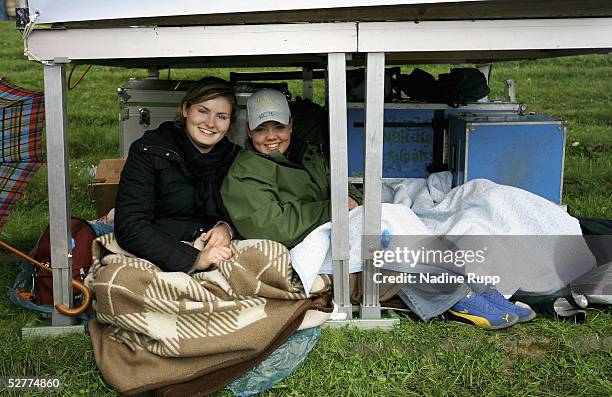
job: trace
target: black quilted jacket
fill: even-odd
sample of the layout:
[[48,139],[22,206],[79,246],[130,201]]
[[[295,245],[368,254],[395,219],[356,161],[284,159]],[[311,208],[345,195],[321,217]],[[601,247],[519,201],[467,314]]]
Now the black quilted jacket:
[[[132,254],[150,261],[166,271],[189,271],[194,264],[199,251],[180,241],[191,241],[220,221],[230,222],[229,220],[197,213],[194,198],[195,182],[183,162],[180,150],[174,142],[172,134],[175,127],[172,122],[164,122],[156,130],[148,131],[130,146],[128,158],[122,172],[116,202],[115,225],[115,235],[120,246]],[[225,209],[216,212],[226,213]]]

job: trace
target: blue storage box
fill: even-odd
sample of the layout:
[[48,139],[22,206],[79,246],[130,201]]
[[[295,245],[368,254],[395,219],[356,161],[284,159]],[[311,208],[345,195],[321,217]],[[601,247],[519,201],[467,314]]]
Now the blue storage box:
[[[391,178],[400,177],[425,177],[429,174],[426,168],[432,160],[432,152],[433,138],[432,121],[434,114],[434,109],[412,109],[392,107],[386,105],[384,111],[383,177]],[[349,177],[363,177],[364,169],[364,106],[354,107],[349,106],[347,110],[348,122],[348,133]]]
[[[521,105],[516,103],[494,102],[474,103],[458,108],[453,108],[445,104],[433,103],[385,103],[384,113],[383,178],[423,178],[428,176],[427,166],[432,162],[433,157],[434,133],[432,125],[435,116],[446,119],[452,114],[468,113],[479,114],[492,112],[517,113]],[[364,109],[362,103],[349,103],[347,111],[348,125],[348,177],[363,177],[364,169]]]
[[561,202],[566,128],[566,123],[544,115],[518,115],[490,113],[486,115],[449,115],[450,144],[449,151],[449,166],[453,172],[453,187],[474,179],[481,178],[489,179],[497,183],[516,187],[532,192],[558,204]]

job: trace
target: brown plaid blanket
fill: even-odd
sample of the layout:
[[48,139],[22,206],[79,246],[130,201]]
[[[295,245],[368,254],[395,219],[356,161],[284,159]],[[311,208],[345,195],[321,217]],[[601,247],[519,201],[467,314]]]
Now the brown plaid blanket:
[[[112,233],[95,240],[92,247],[93,263],[85,282],[94,295],[93,303],[97,318],[89,324],[97,364],[107,382],[123,394],[132,394],[198,379],[199,384],[206,384],[208,393],[222,387],[240,375],[236,368],[247,361],[255,366],[272,344],[278,345],[280,335],[286,339],[299,323],[307,309],[326,310],[326,304],[307,299],[301,284],[291,268],[288,250],[280,244],[269,240],[248,240],[232,242],[233,258],[221,263],[216,269],[189,275],[179,272],[164,272],[150,262],[130,255],[117,245]],[[325,279],[325,290],[329,290],[329,279]]]

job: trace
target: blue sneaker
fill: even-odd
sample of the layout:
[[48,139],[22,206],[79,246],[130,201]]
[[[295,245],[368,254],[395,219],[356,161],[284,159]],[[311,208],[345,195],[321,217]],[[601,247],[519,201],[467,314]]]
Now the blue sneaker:
[[520,306],[507,300],[501,293],[494,289],[489,289],[479,295],[500,309],[505,310],[514,314],[518,316],[518,323],[527,322],[533,320],[536,316],[536,314],[528,305]]
[[494,305],[482,297],[470,291],[466,296],[450,308],[447,312],[450,318],[463,322],[469,323],[484,329],[500,329],[510,327],[518,322],[518,315]]

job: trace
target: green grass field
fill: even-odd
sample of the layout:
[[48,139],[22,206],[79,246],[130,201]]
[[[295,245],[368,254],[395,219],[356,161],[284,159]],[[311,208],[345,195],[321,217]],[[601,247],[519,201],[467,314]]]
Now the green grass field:
[[[394,331],[324,330],[320,341],[300,370],[264,395],[275,396],[304,396],[308,395],[355,396],[612,396],[612,310],[600,307],[589,309],[589,322],[583,325],[543,318],[502,331],[490,332],[455,323],[436,321],[426,324],[403,318]],[[576,216],[612,218],[612,56],[606,55],[494,64],[491,87],[493,98],[502,98],[503,80],[516,79],[519,100],[528,103],[530,109],[569,121],[565,167],[564,201]],[[71,193],[71,208],[74,215],[93,220],[95,212],[87,185],[90,181],[89,169],[101,159],[118,157],[119,127],[116,89],[131,77],[144,78],[147,71],[94,66],[79,86],[67,94]],[[33,317],[33,313],[14,307],[3,294],[0,298],[0,376],[17,375],[60,376],[64,381],[63,396],[112,396],[117,394],[103,380],[95,364],[89,338],[84,335],[20,340],[21,328]],[[37,174],[2,231],[0,238],[25,251],[29,250],[48,222],[47,174],[44,167]],[[23,59],[21,38],[11,22],[0,22],[0,75],[23,87],[43,90],[42,65]],[[14,282],[19,260],[8,252],[0,251],[0,284],[3,290]],[[227,78],[229,70],[191,70],[171,70],[172,79],[198,78],[211,73]],[[438,66],[429,70],[440,72],[448,68]],[[227,390],[217,395],[231,395]]]

